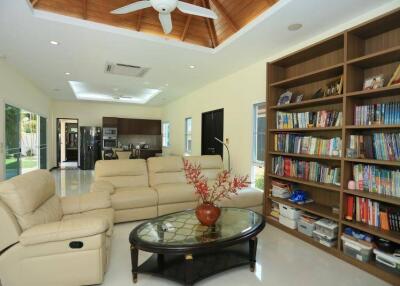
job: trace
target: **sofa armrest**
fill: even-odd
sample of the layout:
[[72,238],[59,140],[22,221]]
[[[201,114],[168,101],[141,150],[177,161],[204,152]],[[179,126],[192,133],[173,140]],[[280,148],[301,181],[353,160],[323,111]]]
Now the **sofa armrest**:
[[90,191],[93,192],[103,191],[107,191],[110,195],[115,193],[115,190],[114,185],[109,182],[105,181],[96,181],[92,183]]
[[74,196],[70,196],[61,198],[62,209],[64,215],[68,215],[73,214],[85,212],[93,210],[100,209],[111,208],[111,200],[109,192],[105,191],[95,191],[97,192],[92,192],[81,195]]
[[69,240],[82,238],[104,233],[109,229],[109,225],[106,219],[98,217],[87,217],[83,218],[64,220],[46,224],[37,225],[23,232],[20,236],[20,243],[25,246],[44,243]]

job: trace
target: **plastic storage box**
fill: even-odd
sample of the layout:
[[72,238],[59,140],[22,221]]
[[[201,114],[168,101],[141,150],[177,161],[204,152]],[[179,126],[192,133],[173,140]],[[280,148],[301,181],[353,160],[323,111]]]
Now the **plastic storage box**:
[[289,206],[279,203],[279,207],[280,215],[293,220],[297,220],[302,213],[303,213],[302,211],[297,209],[290,206]]
[[316,229],[317,232],[324,235],[328,237],[336,238],[338,235],[338,224],[328,219],[320,219],[315,223]]
[[334,247],[337,243],[337,237],[332,237],[328,236],[325,234],[321,233],[316,230],[314,230],[312,235],[314,240],[325,246],[330,247]]
[[396,257],[376,249],[372,250],[376,256],[376,261],[377,265],[378,265],[386,270],[388,270],[395,273],[400,274],[400,257]]
[[301,215],[298,220],[297,223],[297,227],[298,231],[308,236],[312,237],[313,232],[315,229],[315,222],[316,222],[318,218],[313,216],[305,215]]
[[281,215],[279,217],[279,223],[280,223],[291,229],[296,229],[297,227],[297,221],[286,217]]
[[373,247],[371,243],[359,241],[346,235],[342,235],[341,238],[343,242],[343,250],[345,254],[358,260],[364,262],[369,262],[371,258],[372,254]]

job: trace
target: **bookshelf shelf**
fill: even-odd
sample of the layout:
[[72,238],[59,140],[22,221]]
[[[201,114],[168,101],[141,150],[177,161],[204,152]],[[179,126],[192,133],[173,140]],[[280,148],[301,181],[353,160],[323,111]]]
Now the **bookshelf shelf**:
[[347,158],[343,159],[348,162],[360,163],[367,164],[372,164],[383,165],[387,166],[400,167],[400,161],[392,161],[384,160],[366,159]]
[[400,244],[400,232],[392,231],[386,231],[373,226],[370,226],[366,224],[357,222],[353,222],[342,220],[342,224],[352,227],[365,232],[394,242]]
[[304,128],[278,129],[271,129],[268,131],[273,132],[311,132],[330,131],[340,131],[343,129],[340,127],[313,127],[311,128]]
[[361,130],[378,129],[400,129],[400,125],[370,125],[362,126],[352,125],[348,125],[344,127],[347,129],[350,129],[355,130],[359,129]]
[[332,184],[328,184],[313,182],[296,178],[280,176],[272,174],[268,174],[269,177],[282,180],[300,184],[314,187],[327,190],[340,192],[340,187]]
[[283,156],[290,157],[303,158],[307,158],[321,160],[322,160],[341,161],[341,157],[329,156],[314,155],[302,154],[288,153],[272,151],[268,153],[272,154],[270,155]]
[[297,103],[293,103],[282,105],[275,105],[270,107],[270,109],[277,110],[285,110],[301,108],[318,105],[322,105],[334,103],[341,103],[343,100],[344,96],[342,95],[336,95],[338,96],[333,96],[321,98],[305,100],[301,102]]
[[399,61],[400,59],[400,46],[395,46],[381,51],[363,56],[352,60],[347,63],[353,65],[360,67],[365,68],[367,68],[382,65],[393,62]]
[[[362,263],[345,255],[342,251],[340,242],[337,248],[330,249],[317,243],[311,238],[280,224],[270,216],[272,205],[269,191],[272,187],[272,181],[290,182],[298,184],[316,203],[307,205],[295,205],[285,200],[273,198],[275,202],[284,203],[317,215],[337,221],[339,226],[339,236],[342,234],[344,227],[348,226],[400,244],[400,232],[386,231],[360,223],[348,222],[343,219],[347,210],[347,197],[358,196],[378,201],[381,205],[389,204],[395,207],[400,207],[400,198],[365,192],[347,190],[348,181],[353,180],[353,165],[357,163],[376,165],[389,170],[400,169],[400,161],[392,161],[339,157],[322,156],[303,154],[295,154],[275,151],[275,134],[280,133],[293,133],[327,139],[341,137],[342,154],[345,154],[352,135],[370,136],[374,133],[400,133],[400,124],[388,125],[356,126],[354,121],[355,107],[360,106],[369,106],[381,103],[400,102],[400,84],[369,90],[363,90],[364,80],[383,74],[386,85],[400,64],[400,8],[391,12],[326,39],[320,42],[267,64],[267,134],[265,144],[265,213],[268,222],[294,236],[334,255],[390,283],[400,286],[400,276],[380,268],[373,263]],[[298,158],[304,161],[316,161],[321,160],[321,164],[334,168],[340,167],[341,186],[313,182],[296,178],[274,175],[274,169],[271,163],[276,156],[291,158]],[[277,129],[277,126],[282,126],[281,117],[277,117],[277,112],[316,112],[325,110],[342,113],[341,127]],[[326,90],[338,76],[342,76],[343,89],[339,95],[314,99],[314,94],[322,88]],[[294,95],[303,94],[302,102],[277,106],[280,96],[289,89]],[[340,215],[335,216],[329,206],[339,205]]]
[[339,215],[332,212],[332,208],[328,206],[323,205],[316,203],[310,203],[301,205],[293,203],[286,199],[279,198],[270,196],[269,199],[276,202],[291,206],[308,212],[316,215],[336,221],[339,221]]
[[373,90],[363,90],[359,91],[349,92],[345,95],[348,97],[365,99],[366,98],[373,98],[382,97],[393,96],[398,95],[400,91],[400,84],[396,85],[395,85],[388,87],[384,87]]
[[364,191],[354,190],[348,190],[346,189],[342,191],[347,194],[372,199],[378,201],[389,203],[395,205],[400,206],[400,197],[388,196],[381,194],[373,193]]
[[271,84],[270,87],[288,88],[301,85],[306,83],[318,81],[342,75],[344,66],[342,62],[341,64],[338,64],[324,68],[311,72],[279,81]]

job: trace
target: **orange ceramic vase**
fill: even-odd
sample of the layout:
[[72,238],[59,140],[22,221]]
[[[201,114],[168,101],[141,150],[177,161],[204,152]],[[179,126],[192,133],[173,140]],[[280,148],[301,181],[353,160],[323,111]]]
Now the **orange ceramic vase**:
[[207,226],[211,226],[215,225],[216,222],[220,216],[221,212],[220,208],[217,207],[212,204],[211,204],[204,203],[199,205],[196,209],[196,215],[201,224]]

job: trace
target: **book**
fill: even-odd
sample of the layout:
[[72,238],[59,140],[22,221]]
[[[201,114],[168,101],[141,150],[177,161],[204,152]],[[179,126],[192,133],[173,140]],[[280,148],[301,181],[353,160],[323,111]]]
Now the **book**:
[[276,128],[279,129],[306,128],[315,127],[340,127],[342,123],[342,111],[333,111],[321,110],[323,111],[311,112],[282,112],[278,111],[276,114]]
[[326,165],[313,161],[309,161],[297,160],[282,156],[277,156],[272,158],[272,169],[274,174],[279,176],[296,178],[315,182],[329,184],[340,185],[340,167],[333,167]]
[[381,103],[366,105],[360,105],[355,107],[354,124],[358,126],[383,125],[389,125],[400,124],[400,101],[398,102]]
[[340,157],[341,155],[342,141],[340,137],[330,138],[329,139],[290,133],[281,133],[274,135],[274,150],[278,152],[283,152],[287,153],[300,154],[314,155],[333,156]]

